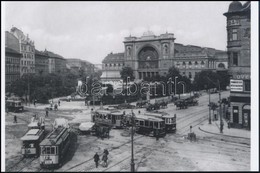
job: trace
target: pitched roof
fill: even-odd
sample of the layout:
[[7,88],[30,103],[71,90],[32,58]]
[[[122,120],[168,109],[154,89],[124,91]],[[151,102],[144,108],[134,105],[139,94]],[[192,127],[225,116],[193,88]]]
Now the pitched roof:
[[49,56],[53,58],[59,58],[63,59],[65,58],[60,55],[54,53],[50,51],[45,50],[44,53],[45,53]]
[[120,62],[124,61],[124,53],[114,53],[116,54],[111,53],[109,54],[103,59],[102,63],[113,62]]

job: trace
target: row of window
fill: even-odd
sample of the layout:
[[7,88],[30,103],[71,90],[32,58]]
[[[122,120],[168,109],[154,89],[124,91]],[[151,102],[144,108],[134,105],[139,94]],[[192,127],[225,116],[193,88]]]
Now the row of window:
[[21,65],[34,65],[34,62],[32,61],[25,61],[21,60]]
[[[202,65],[204,65],[206,63],[203,61],[202,60],[200,64]],[[192,65],[193,64],[191,60],[190,62],[189,60],[188,65]],[[199,64],[196,60],[194,63],[194,65],[199,65]],[[186,65],[186,61],[185,63],[183,60],[182,65]],[[180,65],[180,62],[176,62],[176,65]]]
[[17,74],[20,70],[20,67],[18,66],[6,65],[6,73],[10,73],[17,72]]
[[28,45],[29,46],[25,45],[21,45],[21,50],[24,51],[34,52],[34,48]]
[[20,58],[6,58],[6,63],[10,63],[14,64],[17,63],[15,64],[20,64]]
[[20,78],[20,75],[6,75],[6,82],[12,82]]
[[24,53],[23,56],[23,58],[34,59],[34,55],[32,54],[28,54]]
[[109,67],[115,66],[113,67],[120,66],[118,67],[123,66],[124,66],[124,63],[120,64],[121,63],[115,64],[117,63],[113,64],[105,64],[105,68],[106,67],[110,66]]

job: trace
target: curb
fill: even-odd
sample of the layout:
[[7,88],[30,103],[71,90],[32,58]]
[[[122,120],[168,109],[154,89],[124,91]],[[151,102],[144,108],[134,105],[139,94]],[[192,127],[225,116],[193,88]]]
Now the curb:
[[197,128],[203,132],[211,134],[224,136],[236,138],[247,139],[251,140],[249,139],[251,138],[243,137],[236,136],[228,135],[220,134],[207,131],[204,130],[199,127]]

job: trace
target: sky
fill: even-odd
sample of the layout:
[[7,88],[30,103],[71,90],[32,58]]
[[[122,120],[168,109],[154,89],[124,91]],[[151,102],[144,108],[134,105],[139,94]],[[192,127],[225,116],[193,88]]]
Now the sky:
[[35,42],[35,48],[39,50],[48,50],[61,55],[65,58],[77,58],[88,61],[95,64],[101,64],[105,56],[110,53],[124,52],[124,38],[130,35],[140,37],[145,31],[150,30],[157,36],[166,32],[174,34],[176,43],[195,45],[205,47],[210,47],[222,50],[226,50],[227,39],[226,26],[226,17],[222,14],[227,12],[231,1],[215,2],[171,2],[167,1],[161,2],[95,2],[42,2],[5,2],[5,30],[10,31],[11,27],[14,26],[22,30],[25,34],[29,34],[30,39]]

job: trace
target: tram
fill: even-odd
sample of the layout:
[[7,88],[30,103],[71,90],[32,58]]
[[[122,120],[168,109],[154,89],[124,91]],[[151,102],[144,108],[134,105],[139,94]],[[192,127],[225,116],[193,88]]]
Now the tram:
[[[161,118],[151,117],[153,116],[148,116],[144,114],[136,114],[134,116],[136,131],[137,133],[150,136],[157,137],[162,137],[166,135],[165,125],[165,121]],[[132,114],[127,114],[126,116],[125,114],[126,124],[127,126],[131,126],[132,118]]]
[[12,111],[15,112],[22,111],[24,110],[24,106],[22,106],[22,104],[20,100],[14,100],[8,99],[10,100],[6,100],[6,112]]
[[149,112],[143,113],[148,116],[152,116],[158,118],[162,118],[165,122],[165,129],[167,133],[174,132],[176,132],[176,114],[172,115],[167,114],[169,113],[154,111],[156,112]]
[[123,122],[122,122],[124,114],[124,112],[116,110],[106,110],[101,109],[94,111],[92,115],[92,122],[93,122],[98,125],[102,125],[109,126],[112,128],[122,128]]
[[32,157],[30,156],[38,157],[39,155],[39,147],[40,141],[41,143],[44,138],[44,130],[42,129],[30,129],[21,139],[22,143],[22,147],[21,149],[23,157]]
[[59,126],[52,131],[40,144],[40,165],[42,168],[59,167],[61,166],[64,160],[66,153],[68,150],[70,143],[70,133],[69,128],[63,127],[64,126]]

